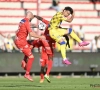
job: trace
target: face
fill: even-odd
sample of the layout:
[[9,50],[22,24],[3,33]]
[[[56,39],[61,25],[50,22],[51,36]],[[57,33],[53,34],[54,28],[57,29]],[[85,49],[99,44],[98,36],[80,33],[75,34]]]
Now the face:
[[30,15],[30,23],[34,17],[34,16],[31,12]]
[[64,10],[63,13],[64,16],[67,17],[71,14],[70,11],[66,10]]

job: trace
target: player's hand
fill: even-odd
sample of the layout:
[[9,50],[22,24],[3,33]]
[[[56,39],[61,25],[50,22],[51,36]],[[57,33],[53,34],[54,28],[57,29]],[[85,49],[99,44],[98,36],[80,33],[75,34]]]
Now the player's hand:
[[46,39],[46,37],[44,36],[40,36],[40,39]]

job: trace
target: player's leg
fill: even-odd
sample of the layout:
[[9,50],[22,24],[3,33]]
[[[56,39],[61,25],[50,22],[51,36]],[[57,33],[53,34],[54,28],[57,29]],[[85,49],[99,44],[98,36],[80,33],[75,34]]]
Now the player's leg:
[[41,67],[40,74],[40,83],[43,83],[44,79],[44,69],[46,68],[48,60],[48,57],[44,47],[42,47],[41,57],[40,62]]
[[25,55],[24,54],[24,58],[21,62],[21,66],[25,71],[26,69],[26,65],[28,57]]
[[53,55],[48,55],[48,65],[47,70],[45,76],[44,76],[49,83],[51,82],[50,77],[49,79],[49,75],[51,71],[53,63]]
[[68,58],[66,56],[66,44],[65,39],[62,35],[61,37],[61,32],[60,34],[59,30],[62,31],[60,29],[56,30],[58,29],[54,30],[50,30],[49,33],[52,39],[53,39],[60,44],[61,53],[63,60],[64,64],[68,64],[67,65],[71,64],[71,62],[69,62]]
[[31,52],[31,50],[27,42],[24,43],[24,44],[20,41],[19,40],[15,40],[15,43],[16,45],[23,53],[25,55],[28,57],[26,67],[26,72],[24,76],[26,78],[31,81],[33,81],[33,80],[30,75],[30,71],[32,66],[33,60],[34,62],[34,57]]
[[44,75],[45,63],[45,59],[40,59],[41,68],[40,73],[40,83],[43,83],[44,81]]
[[[22,61],[21,62],[21,67],[25,70],[26,70],[26,66],[28,57],[25,55],[24,56],[24,57]],[[27,43],[28,41],[28,48],[29,46],[32,51],[33,45],[30,44],[34,42],[33,40],[29,41],[28,39]]]
[[46,57],[48,54],[48,67],[46,72],[45,77],[46,78],[48,82],[50,82],[49,75],[50,72],[52,68],[52,63],[53,65],[52,61],[53,63],[53,53],[52,42],[51,42],[48,40],[49,41],[45,40],[41,40],[43,44],[43,48],[45,49],[44,53],[47,54]]
[[77,35],[72,28],[67,28],[69,29],[65,28],[67,29],[59,28],[61,29],[58,29],[62,31],[58,31],[63,35],[68,35],[68,34],[79,43],[79,46],[87,46],[89,43],[81,40]]
[[30,70],[31,70],[34,59],[34,56],[32,55],[30,47],[26,47],[28,48],[23,48],[22,52],[28,57],[26,65],[26,72],[24,76],[26,78],[31,81],[33,81],[33,80],[30,75]]
[[55,46],[57,51],[60,51],[61,49],[61,47],[59,43],[58,42],[54,43],[57,45]]

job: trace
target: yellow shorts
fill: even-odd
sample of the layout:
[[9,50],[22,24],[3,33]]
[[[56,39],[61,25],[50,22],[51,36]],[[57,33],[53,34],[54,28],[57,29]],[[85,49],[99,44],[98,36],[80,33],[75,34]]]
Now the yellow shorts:
[[67,29],[59,28],[52,28],[54,29],[49,29],[49,33],[51,38],[55,40],[57,42],[58,42],[62,39],[63,35],[65,35]]

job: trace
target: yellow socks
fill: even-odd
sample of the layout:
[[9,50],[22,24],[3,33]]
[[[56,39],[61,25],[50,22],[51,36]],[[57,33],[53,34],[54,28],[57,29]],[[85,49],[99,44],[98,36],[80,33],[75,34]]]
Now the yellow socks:
[[60,47],[61,51],[61,54],[63,59],[66,59],[66,44],[61,45],[61,49]]

